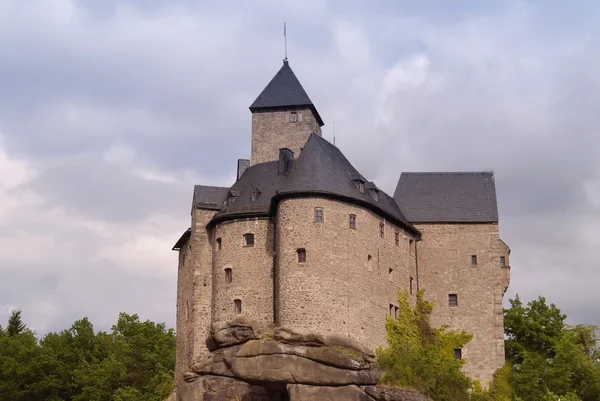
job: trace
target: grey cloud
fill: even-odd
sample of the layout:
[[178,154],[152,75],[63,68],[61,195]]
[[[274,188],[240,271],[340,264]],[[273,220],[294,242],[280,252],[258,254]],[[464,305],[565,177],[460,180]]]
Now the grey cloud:
[[[147,317],[174,323],[175,255],[171,271],[165,274],[159,265],[140,266],[133,257],[112,260],[106,255],[127,232],[131,241],[187,228],[192,187],[188,180],[171,183],[146,180],[132,172],[136,165],[108,163],[103,155],[115,143],[124,143],[134,149],[139,163],[174,177],[192,171],[211,180],[210,184],[228,185],[238,157],[248,157],[250,145],[250,104],[279,67],[282,56],[281,21],[287,20],[291,64],[325,121],[325,138],[332,139],[331,121],[336,120],[336,143],[363,173],[391,193],[401,171],[495,169],[501,218],[501,235],[512,248],[513,279],[508,296],[518,292],[527,300],[542,293],[565,310],[573,321],[600,323],[600,316],[590,307],[599,301],[590,284],[598,279],[591,244],[581,239],[581,221],[599,213],[583,192],[584,181],[600,182],[598,115],[600,83],[596,73],[598,43],[593,40],[598,9],[588,2],[560,3],[465,1],[448,5],[407,2],[364,5],[361,1],[249,2],[205,4],[186,0],[168,2],[132,0],[76,3],[77,15],[71,19],[10,2],[18,11],[0,20],[0,132],[8,138],[2,144],[10,154],[24,158],[40,175],[19,190],[41,195],[44,210],[60,210],[70,219],[80,219],[86,224],[110,225],[109,234],[41,218],[37,225],[24,210],[1,221],[0,249],[11,233],[51,236],[60,253],[38,246],[47,261],[10,254],[0,255],[1,272],[9,278],[0,289],[0,304],[23,305],[33,324],[45,329],[60,329],[86,314],[102,325],[114,321],[119,310],[147,313]],[[392,90],[384,79],[396,65],[407,67],[420,54],[430,61],[422,84],[417,76],[407,76],[408,84]],[[352,64],[352,42],[341,52],[334,30],[341,25],[360,33],[368,49]],[[147,220],[158,213],[173,216],[168,226],[150,229]],[[34,283],[29,290],[16,291],[24,280]],[[391,120],[384,124],[379,117],[383,110]],[[52,305],[66,310],[52,315]],[[164,242],[165,256],[172,244]]]

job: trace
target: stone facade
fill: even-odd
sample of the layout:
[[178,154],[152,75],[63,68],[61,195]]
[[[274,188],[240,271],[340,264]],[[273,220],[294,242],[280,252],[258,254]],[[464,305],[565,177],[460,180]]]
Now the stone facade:
[[[422,240],[417,243],[419,270],[419,286],[426,291],[426,297],[434,302],[432,324],[439,326],[444,324],[456,329],[464,330],[472,334],[473,338],[462,351],[462,355],[466,362],[464,369],[470,376],[479,379],[484,386],[491,382],[494,371],[504,364],[504,336],[502,298],[509,282],[509,249],[499,237],[498,224],[422,224],[416,226],[422,234]],[[449,306],[449,294],[457,294],[457,306]],[[504,266],[500,262],[504,256]]]
[[[279,204],[277,217],[278,275],[278,298],[277,325],[296,330],[312,330],[324,334],[342,334],[357,340],[374,349],[378,346],[386,344],[385,318],[390,312],[390,305],[397,305],[398,289],[409,289],[411,276],[416,286],[416,269],[415,258],[409,253],[409,237],[398,227],[365,208],[334,200],[316,197],[284,200]],[[315,223],[314,208],[323,208],[323,223]],[[306,249],[306,263],[298,263],[297,249]],[[349,228],[349,217],[352,213],[356,218],[356,229]],[[380,237],[380,222],[385,223],[384,238]],[[395,231],[399,234],[398,247],[395,243]]]
[[[321,136],[321,128],[315,116],[310,108],[296,108],[288,110],[256,111],[252,113],[252,133],[251,156],[251,163],[256,164],[277,159],[279,156],[279,148],[288,148],[293,151],[296,157],[299,155],[302,147],[306,142],[311,133],[316,133]],[[296,117],[292,118],[291,113],[296,113]]]
[[205,340],[211,320],[212,306],[212,251],[211,240],[206,226],[217,211],[211,210],[194,209],[192,211],[192,222],[190,239],[180,251],[179,256],[177,298],[177,319],[176,370],[176,387],[181,385],[184,373],[189,369],[194,359],[209,352],[205,345]]
[[[234,300],[239,300],[241,304],[242,315],[267,327],[273,325],[273,251],[274,225],[266,218],[251,218],[223,222],[216,227],[215,238],[221,242],[221,249],[215,248],[214,254],[213,285],[213,322],[230,320],[238,316]],[[253,246],[245,245],[243,236],[247,234],[253,235]],[[231,269],[231,276],[227,278],[226,269]]]

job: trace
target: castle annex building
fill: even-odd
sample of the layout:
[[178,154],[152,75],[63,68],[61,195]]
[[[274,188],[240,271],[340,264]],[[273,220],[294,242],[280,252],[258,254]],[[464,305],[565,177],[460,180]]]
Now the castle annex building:
[[284,327],[294,330],[347,336],[372,349],[386,344],[385,318],[398,314],[397,289],[406,290],[414,301],[417,289],[423,289],[435,305],[431,323],[466,330],[474,337],[464,349],[455,351],[455,356],[464,359],[466,373],[486,384],[492,379],[493,372],[504,364],[504,340],[502,299],[509,283],[509,247],[499,238],[498,217],[494,177],[492,172],[451,172],[401,173],[393,196],[388,195],[356,170],[340,150],[320,136],[323,120],[286,60],[281,68],[251,106],[252,128],[251,160],[238,160],[237,181],[230,187],[194,186],[190,227],[172,248],[179,251],[177,303],[177,343],[176,388],[195,359],[209,353],[205,341],[211,324],[244,316],[264,327]]

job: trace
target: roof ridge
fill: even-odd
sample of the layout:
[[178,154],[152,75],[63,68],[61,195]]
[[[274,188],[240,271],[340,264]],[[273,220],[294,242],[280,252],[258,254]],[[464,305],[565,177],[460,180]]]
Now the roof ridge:
[[494,175],[494,171],[490,170],[483,170],[481,171],[428,171],[430,172],[425,171],[405,172],[401,172],[401,175],[412,175],[414,174],[427,175],[477,175],[481,174]]

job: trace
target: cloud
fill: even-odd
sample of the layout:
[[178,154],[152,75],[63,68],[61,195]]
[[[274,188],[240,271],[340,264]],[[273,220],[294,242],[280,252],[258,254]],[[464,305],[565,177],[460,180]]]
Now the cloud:
[[197,3],[185,0],[168,2],[125,0],[94,2],[42,0],[29,4],[15,0],[0,0],[0,187],[0,273],[6,278],[0,285],[0,323],[6,319],[13,305],[23,308],[26,322],[41,333],[65,328],[77,318],[88,315],[99,328],[107,329],[120,311],[139,312],[143,317],[174,324],[176,254],[169,249],[188,225],[193,184],[227,185],[233,181],[236,159],[248,157],[250,146],[250,114],[247,108],[279,68],[283,54],[282,21],[287,21],[290,63],[326,122],[324,136],[332,141],[332,121],[336,127],[336,143],[361,171],[391,193],[401,171],[494,169],[499,197],[501,235],[511,247],[512,281],[508,296],[518,292],[527,300],[542,294],[559,305],[574,322],[600,323],[599,313],[589,306],[599,302],[592,285],[598,278],[594,254],[598,244],[600,196],[600,140],[597,136],[600,83],[598,76],[597,5],[575,2],[571,5],[467,1],[452,5],[405,2],[368,5],[355,1]]

